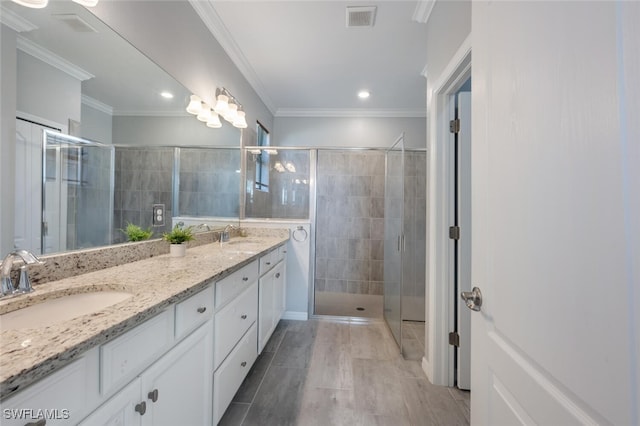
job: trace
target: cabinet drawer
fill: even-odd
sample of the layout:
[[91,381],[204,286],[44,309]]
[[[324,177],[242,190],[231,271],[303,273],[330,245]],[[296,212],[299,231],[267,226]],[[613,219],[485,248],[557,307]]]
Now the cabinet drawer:
[[257,339],[257,330],[255,322],[247,333],[229,356],[216,372],[214,376],[214,424],[218,423],[257,357],[256,341]]
[[177,340],[181,338],[201,324],[207,321],[212,316],[214,304],[214,294],[213,287],[209,286],[204,290],[177,304],[175,308],[175,336]]
[[[38,421],[38,417],[47,416],[46,425],[57,425],[76,424],[98,404],[96,397],[98,389],[97,373],[96,369],[98,357],[98,350],[91,350],[81,358],[62,368],[8,399],[2,401],[2,419],[0,423],[4,425],[23,425]],[[90,377],[93,373],[96,376],[94,380]],[[95,389],[88,388],[93,384]]]
[[236,344],[249,328],[257,320],[258,300],[258,285],[255,281],[252,286],[217,313],[215,317],[215,334],[214,357],[214,369],[219,366]]
[[278,255],[277,249],[272,251],[260,257],[260,276],[264,275],[267,272],[278,262]]
[[101,392],[104,396],[114,390],[125,381],[132,378],[148,365],[173,342],[173,310],[169,309],[129,331],[123,335],[104,345],[100,348],[101,356],[100,366],[101,378]]
[[233,273],[227,277],[215,283],[215,304],[216,310],[222,307],[237,295],[243,291],[256,281],[258,277],[258,261],[255,261],[250,264]]

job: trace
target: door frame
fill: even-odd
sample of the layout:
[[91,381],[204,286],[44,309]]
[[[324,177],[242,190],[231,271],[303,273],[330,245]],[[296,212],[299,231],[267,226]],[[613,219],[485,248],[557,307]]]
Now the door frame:
[[428,131],[428,173],[427,196],[428,203],[427,214],[427,258],[426,267],[428,303],[427,308],[428,345],[422,363],[422,368],[431,382],[437,385],[454,386],[454,349],[449,345],[448,334],[453,330],[455,297],[453,285],[453,249],[449,238],[448,229],[451,224],[452,209],[453,173],[451,166],[454,154],[453,147],[450,143],[449,120],[449,110],[451,98],[471,75],[471,34],[462,43],[444,70],[440,79],[436,81],[429,104],[433,106],[428,115],[429,126]]

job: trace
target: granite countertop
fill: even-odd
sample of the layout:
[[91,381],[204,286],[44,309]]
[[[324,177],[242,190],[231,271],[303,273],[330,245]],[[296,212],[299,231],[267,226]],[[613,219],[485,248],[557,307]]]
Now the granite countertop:
[[222,245],[215,243],[189,248],[185,257],[177,258],[164,255],[38,285],[33,293],[13,298],[0,300],[0,313],[9,312],[8,305],[28,306],[42,300],[69,294],[106,290],[125,291],[134,295],[130,298],[100,311],[40,328],[12,330],[2,330],[0,322],[0,398],[5,398],[69,363],[88,350],[118,336],[159,313],[171,304],[185,299],[254,260],[261,254],[289,240],[289,230],[251,230],[249,236],[236,238]]

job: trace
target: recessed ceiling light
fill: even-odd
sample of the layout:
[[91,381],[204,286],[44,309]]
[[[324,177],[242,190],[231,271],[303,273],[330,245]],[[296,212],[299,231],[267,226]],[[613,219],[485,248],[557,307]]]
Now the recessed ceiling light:
[[358,97],[362,99],[366,99],[370,96],[370,92],[366,90],[361,90],[363,91],[358,92]]
[[170,99],[171,99],[175,96],[172,93],[165,91],[161,92],[160,94],[163,98]]

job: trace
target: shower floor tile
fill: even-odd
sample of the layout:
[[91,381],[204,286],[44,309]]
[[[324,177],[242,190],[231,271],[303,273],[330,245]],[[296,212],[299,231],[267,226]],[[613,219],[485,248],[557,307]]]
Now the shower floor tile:
[[[321,315],[344,316],[354,317],[379,318],[383,318],[383,296],[379,295],[357,294],[353,294],[334,292],[315,292],[315,315]],[[364,308],[360,311],[358,308]]]

